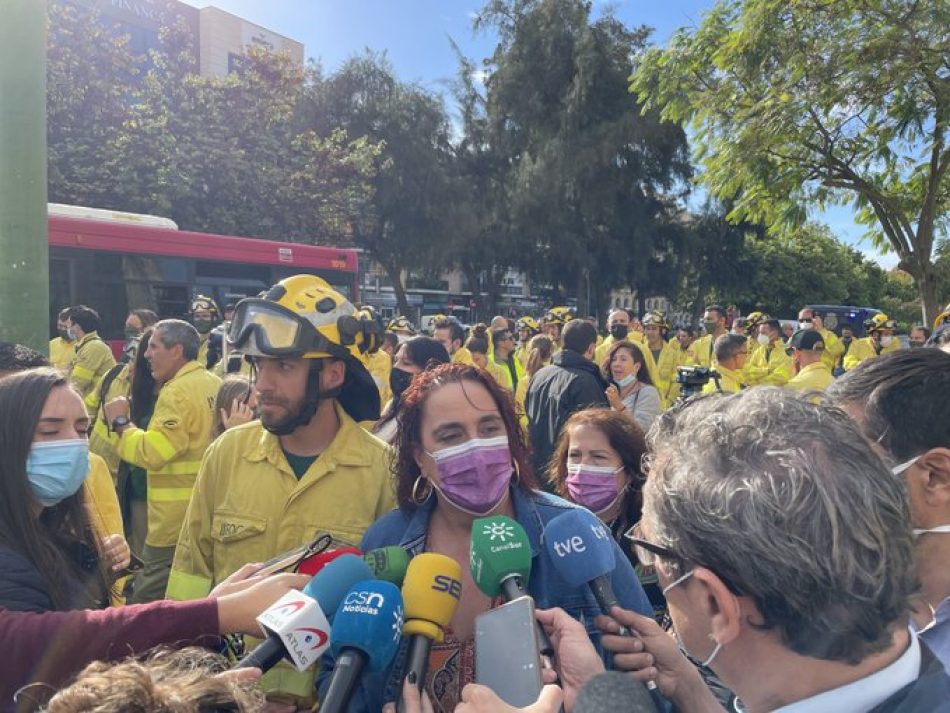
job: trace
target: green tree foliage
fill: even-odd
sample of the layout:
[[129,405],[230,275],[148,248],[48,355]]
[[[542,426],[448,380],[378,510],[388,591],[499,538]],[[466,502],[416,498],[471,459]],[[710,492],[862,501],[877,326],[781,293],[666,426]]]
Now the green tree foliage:
[[145,58],[132,55],[124,38],[101,27],[95,14],[57,3],[51,5],[49,61],[50,193],[54,200],[168,216],[186,229],[313,243],[338,244],[347,239],[350,223],[360,216],[369,197],[380,148],[361,137],[351,141],[341,129],[322,135],[300,122],[301,106],[318,74],[294,66],[287,57],[252,49],[226,78],[199,76],[189,36],[182,26],[162,28],[160,50]]
[[775,230],[795,229],[805,223],[806,207],[852,202],[876,243],[896,251],[902,268],[915,278],[927,320],[933,318],[937,302],[932,253],[941,230],[945,230],[950,204],[950,147],[946,146],[950,111],[950,82],[946,64],[950,51],[950,6],[943,0],[922,0],[910,3],[891,0],[720,0],[695,32],[679,31],[666,49],[653,49],[642,58],[631,84],[647,110],[661,110],[663,118],[690,125],[695,134],[696,156],[704,168],[701,179],[715,196],[736,201],[729,217],[763,223]]
[[385,270],[392,283],[400,312],[409,315],[410,310],[404,287],[404,272],[409,268],[439,264],[438,250],[449,227],[446,222],[449,193],[448,171],[451,152],[448,120],[440,98],[418,86],[400,81],[385,56],[368,53],[350,59],[335,73],[315,85],[310,102],[310,115],[306,117],[321,135],[330,135],[340,128],[352,136],[364,137],[381,148],[380,168],[371,181],[371,198],[361,213],[352,223],[352,238],[357,245],[369,251]]
[[485,110],[488,141],[505,162],[504,190],[507,204],[507,227],[520,249],[513,263],[538,281],[554,287],[556,297],[566,290],[577,294],[582,312],[604,302],[609,288],[634,283],[643,273],[657,237],[656,225],[669,206],[662,194],[680,186],[689,173],[685,137],[680,128],[660,122],[656,112],[644,112],[626,89],[633,56],[643,51],[649,31],[642,27],[630,31],[608,12],[592,20],[590,4],[579,0],[490,0],[476,20],[476,27],[492,27],[500,40],[488,64],[490,73],[486,81]]

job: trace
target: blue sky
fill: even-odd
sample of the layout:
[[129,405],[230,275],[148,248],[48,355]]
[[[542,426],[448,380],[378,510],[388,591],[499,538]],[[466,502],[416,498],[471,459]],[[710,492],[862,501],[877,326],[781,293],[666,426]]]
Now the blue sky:
[[[481,59],[491,54],[495,43],[492,35],[472,32],[472,18],[481,6],[480,0],[183,0],[197,7],[212,5],[303,43],[308,58],[317,59],[330,73],[351,56],[367,48],[377,51],[385,50],[397,73],[402,79],[417,82],[439,92],[445,92],[445,81],[455,77],[457,65],[450,43],[451,37],[470,58]],[[644,24],[654,28],[653,43],[662,45],[678,27],[698,25],[704,12],[714,4],[714,0],[616,0],[609,2],[594,0],[595,11],[612,6],[616,16],[631,26]],[[828,224],[839,238],[857,246],[886,267],[897,264],[892,254],[881,258],[869,244],[859,242],[863,229],[854,223],[852,209],[845,207],[832,209],[814,217]]]

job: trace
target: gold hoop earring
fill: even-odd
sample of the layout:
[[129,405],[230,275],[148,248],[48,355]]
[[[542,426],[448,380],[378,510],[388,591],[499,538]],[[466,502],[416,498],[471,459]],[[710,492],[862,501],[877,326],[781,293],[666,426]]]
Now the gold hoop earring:
[[[431,496],[433,489],[432,485],[425,476],[420,474],[415,480],[411,492],[411,501],[418,506],[423,505]],[[419,496],[418,492],[421,480],[425,482],[424,498]]]

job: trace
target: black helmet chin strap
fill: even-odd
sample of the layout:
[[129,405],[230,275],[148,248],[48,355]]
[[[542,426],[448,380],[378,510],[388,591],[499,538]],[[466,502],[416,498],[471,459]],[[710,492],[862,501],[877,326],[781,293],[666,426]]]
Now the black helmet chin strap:
[[309,424],[314,416],[322,400],[337,398],[340,392],[339,388],[329,390],[321,394],[319,382],[319,377],[323,367],[324,359],[311,359],[306,387],[306,398],[296,415],[281,424],[273,425],[262,424],[265,429],[277,436],[290,435],[298,428]]

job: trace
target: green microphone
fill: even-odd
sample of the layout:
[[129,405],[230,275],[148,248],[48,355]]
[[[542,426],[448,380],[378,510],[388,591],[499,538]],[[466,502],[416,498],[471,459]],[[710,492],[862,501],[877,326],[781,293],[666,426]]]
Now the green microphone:
[[398,587],[402,586],[409,563],[409,557],[406,551],[400,546],[389,546],[371,550],[363,555],[363,559],[372,571],[374,578],[392,583]]
[[[529,540],[523,527],[517,521],[505,516],[498,515],[475,519],[471,525],[470,564],[473,581],[484,594],[492,598],[502,595],[507,602],[528,595],[526,585],[530,576],[532,555]],[[554,650],[541,624],[536,622],[540,652],[543,657],[553,657]]]

